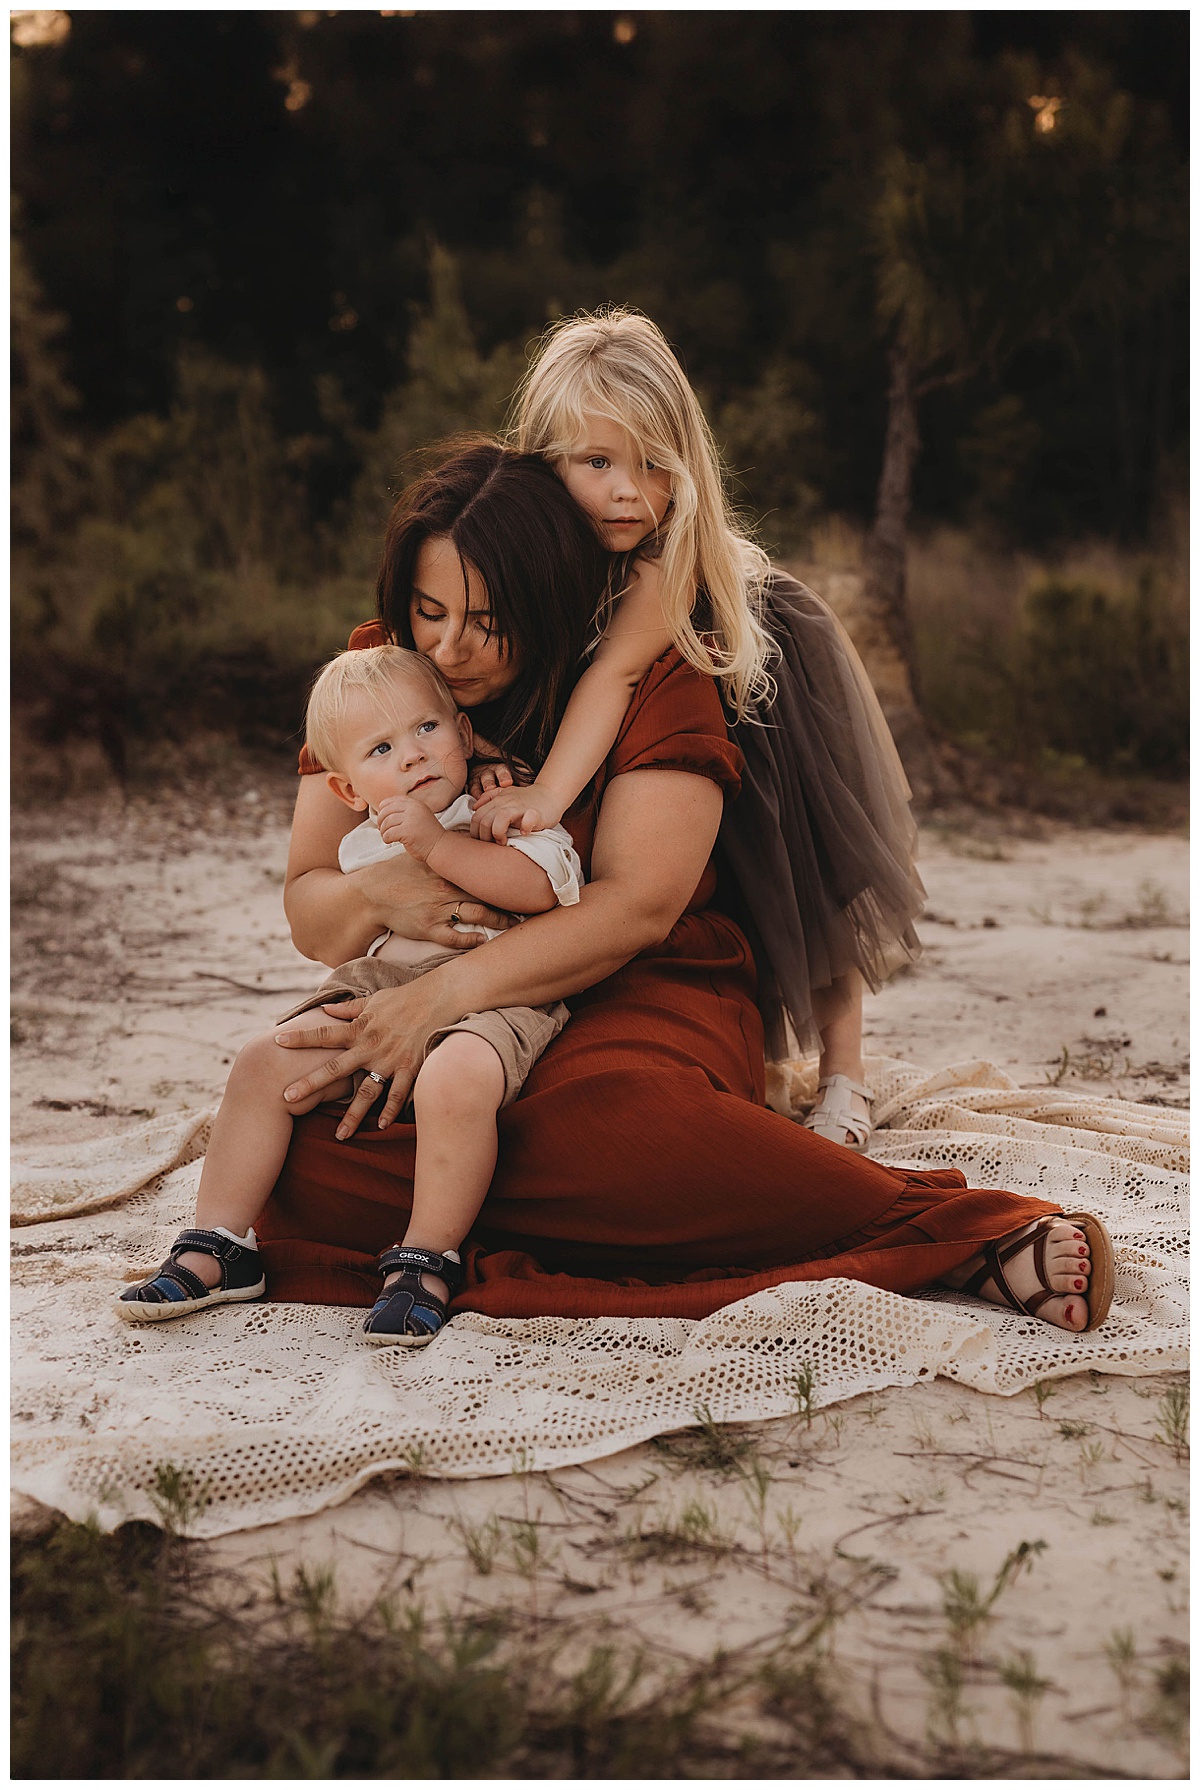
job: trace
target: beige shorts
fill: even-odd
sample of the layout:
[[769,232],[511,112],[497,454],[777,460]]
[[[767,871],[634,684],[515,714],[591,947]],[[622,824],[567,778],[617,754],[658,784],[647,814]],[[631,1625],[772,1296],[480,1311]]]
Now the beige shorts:
[[[456,1024],[433,1031],[425,1042],[423,1057],[447,1037],[462,1031],[482,1038],[494,1048],[503,1066],[505,1085],[503,1107],[516,1099],[537,1060],[568,1020],[569,1010],[560,1002],[544,1008],[514,1007],[469,1014]],[[315,992],[281,1016],[280,1023],[327,1003],[367,996],[387,988],[403,986],[425,972],[457,957],[459,953],[438,951],[414,966],[364,956],[335,968]],[[354,1079],[361,1082],[363,1072],[359,1072]]]

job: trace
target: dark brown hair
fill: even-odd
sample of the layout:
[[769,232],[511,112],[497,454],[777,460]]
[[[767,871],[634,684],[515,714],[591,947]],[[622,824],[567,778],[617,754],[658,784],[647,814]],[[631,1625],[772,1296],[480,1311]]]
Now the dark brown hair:
[[583,667],[583,653],[609,574],[609,557],[585,515],[546,462],[480,437],[457,440],[447,457],[403,492],[390,517],[377,587],[378,616],[390,638],[403,646],[413,646],[410,610],[417,559],[423,545],[433,538],[448,537],[458,553],[466,586],[468,566],[476,571],[486,588],[502,650],[518,667],[515,682],[500,700],[499,719],[489,722],[497,747],[540,761],[548,750],[574,684]]

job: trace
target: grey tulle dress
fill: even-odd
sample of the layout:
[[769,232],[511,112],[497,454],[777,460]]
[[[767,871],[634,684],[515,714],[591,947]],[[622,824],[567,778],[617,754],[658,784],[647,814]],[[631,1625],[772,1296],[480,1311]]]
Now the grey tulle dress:
[[824,600],[789,575],[773,569],[764,591],[764,620],[780,652],[769,668],[776,687],[774,699],[751,719],[729,725],[746,762],[741,794],[726,806],[719,842],[724,865],[723,898],[746,932],[755,955],[768,1060],[820,1049],[812,995],[855,967],[872,990],[921,949],[913,925],[926,897],[915,866],[916,832],[909,785],[873,688],[844,628]]

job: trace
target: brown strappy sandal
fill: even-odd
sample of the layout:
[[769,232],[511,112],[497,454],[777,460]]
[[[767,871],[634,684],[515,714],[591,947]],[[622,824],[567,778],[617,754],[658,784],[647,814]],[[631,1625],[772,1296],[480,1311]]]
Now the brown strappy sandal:
[[[1057,1297],[1082,1297],[1088,1309],[1088,1321],[1076,1335],[1096,1328],[1104,1322],[1111,1307],[1115,1276],[1115,1258],[1111,1240],[1102,1222],[1091,1214],[1074,1214],[1041,1218],[1034,1229],[1005,1244],[990,1241],[983,1248],[984,1266],[962,1284],[959,1290],[982,1298],[982,1288],[990,1279],[1009,1306],[1019,1313],[1035,1317],[1047,1300]],[[1082,1230],[1090,1248],[1091,1272],[1085,1293],[1077,1294],[1052,1287],[1046,1277],[1045,1258],[1050,1227],[1057,1222],[1070,1223]],[[1004,1265],[1031,1246],[1034,1253],[1034,1270],[1042,1290],[1023,1301],[1013,1292],[1004,1273]]]

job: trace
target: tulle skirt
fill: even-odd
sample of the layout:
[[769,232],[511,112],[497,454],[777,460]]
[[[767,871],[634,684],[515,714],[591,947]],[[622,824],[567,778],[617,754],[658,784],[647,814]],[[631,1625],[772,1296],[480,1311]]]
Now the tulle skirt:
[[827,989],[822,1018],[836,1010],[836,980],[856,968],[873,991],[921,949],[912,923],[924,907],[925,892],[915,867],[916,827],[910,809],[911,792],[882,711],[853,644],[826,602],[790,576],[774,571],[765,592],[765,620],[780,653],[771,666],[776,698],[755,718],[730,725],[746,763],[741,794],[727,806],[719,841],[726,869],[726,895],[755,952],[768,1059],[820,1049],[813,992]]

